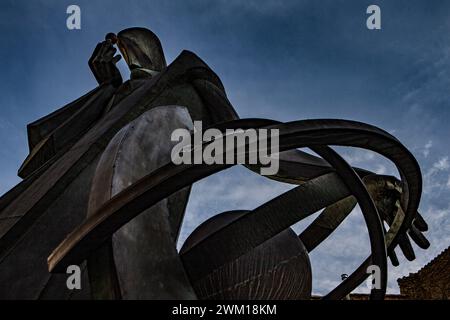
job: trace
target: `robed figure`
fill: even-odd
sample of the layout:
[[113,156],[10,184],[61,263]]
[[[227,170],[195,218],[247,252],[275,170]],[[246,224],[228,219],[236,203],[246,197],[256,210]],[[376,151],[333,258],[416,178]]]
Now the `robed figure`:
[[[275,121],[259,119],[239,119],[226,94],[221,79],[193,52],[184,51],[167,67],[159,38],[145,28],[128,28],[116,34],[108,34],[93,52],[89,64],[99,86],[78,99],[27,126],[29,154],[17,173],[24,180],[0,198],[0,299],[291,299],[309,299],[311,295],[311,269],[308,254],[333,232],[358,203],[372,214],[366,214],[372,248],[372,258],[382,268],[382,288],[373,296],[383,298],[386,286],[386,255],[395,266],[398,262],[394,249],[398,244],[409,261],[415,258],[409,237],[424,249],[430,245],[421,233],[427,229],[425,221],[416,212],[420,197],[420,170],[414,158],[396,139],[380,129],[365,124],[341,120],[323,120],[281,124]],[[171,176],[157,176],[171,161],[171,133],[179,127],[193,131],[193,122],[199,120],[205,127],[273,126],[285,129],[282,133],[284,151],[279,153],[280,171],[269,178],[300,186],[253,211],[244,210],[219,214],[195,230],[178,253],[176,245],[191,188],[190,178],[201,178],[219,168],[199,167],[183,176],[175,167],[169,167]],[[364,147],[383,153],[396,163],[405,181],[349,166],[339,156],[322,145],[334,144]],[[162,187],[144,195],[155,196],[179,185],[183,186],[147,208],[140,205],[147,200],[135,193],[159,179]],[[79,285],[72,291],[68,282],[77,280],[55,266],[73,256],[79,259]],[[340,298],[364,280],[365,270],[360,268],[329,297]],[[289,228],[292,224],[323,208],[317,219],[298,236]],[[127,220],[112,215],[95,224],[98,212],[112,211],[120,199]],[[124,82],[115,64],[123,57],[131,72],[130,80]],[[296,140],[300,146],[311,147],[321,158],[296,149]],[[386,235],[381,222],[385,222],[391,227]],[[293,139],[299,134],[308,134],[308,139]],[[258,165],[247,165],[249,169],[258,172]],[[164,184],[178,174],[180,178]],[[116,45],[122,55],[116,55]],[[105,224],[112,229],[102,229]]]
[[[22,298],[31,299],[92,297],[86,270],[103,274],[91,282],[98,290],[93,294],[103,298],[104,274],[101,263],[109,263],[102,260],[82,265],[82,289],[70,291],[66,287],[67,274],[49,274],[46,258],[64,237],[85,219],[86,215],[129,184],[134,182],[145,174],[170,160],[170,133],[177,128],[192,129],[193,120],[200,120],[207,125],[236,118],[236,113],[227,99],[221,80],[201,59],[191,52],[185,50],[168,66],[159,40],[153,32],[143,28],[130,28],[113,35],[97,45],[88,64],[100,85],[78,99],[27,126],[30,153],[17,173],[24,180],[4,195],[0,200],[0,298]],[[103,251],[114,250],[117,272],[122,291],[119,295],[129,298],[168,298],[157,291],[145,290],[155,285],[152,279],[174,295],[169,297],[194,298],[194,294],[178,283],[186,280],[176,262],[159,264],[160,260],[177,259],[175,243],[178,236],[190,188],[186,188],[149,210],[158,212],[157,216],[150,213],[121,229]],[[115,64],[120,59],[113,44],[117,44],[131,72],[130,80],[124,82]],[[165,251],[157,256],[147,244],[150,240]],[[100,158],[113,137],[114,141],[108,148],[109,157]],[[148,263],[168,276],[163,280]],[[174,273],[166,269],[173,264]],[[135,243],[130,247],[124,243]],[[127,286],[135,289],[131,293]]]

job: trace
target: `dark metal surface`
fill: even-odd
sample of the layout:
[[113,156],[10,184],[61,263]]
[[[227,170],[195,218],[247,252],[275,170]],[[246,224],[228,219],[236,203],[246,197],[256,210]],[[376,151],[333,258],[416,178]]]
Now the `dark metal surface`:
[[[209,252],[199,258],[202,263],[202,271],[209,270],[198,280],[190,278],[199,299],[243,300],[280,299],[310,299],[311,295],[312,278],[310,262],[305,248],[294,232],[289,228],[271,238],[247,253],[216,268],[209,264],[224,255],[228,256],[235,249],[232,245],[224,246],[226,251],[219,251]],[[212,234],[216,232],[250,212],[246,211],[231,211],[216,215],[203,223],[195,229],[185,242],[180,252],[181,257],[198,243],[208,238]],[[188,273],[192,274],[197,266],[185,262],[184,265]],[[225,244],[230,240],[223,237]]]
[[[102,105],[88,104],[92,108],[105,110],[100,119],[70,145],[66,146],[14,188],[0,198],[0,290],[4,298],[38,297],[58,299],[71,298],[75,296],[67,292],[65,275],[48,275],[47,257],[55,247],[72,230],[81,223],[86,214],[87,199],[77,196],[85,193],[74,191],[71,187],[79,176],[94,173],[88,169],[94,167],[106,146],[119,130],[148,110],[163,105],[183,105],[188,109],[192,119],[212,123],[210,116],[213,102],[210,97],[208,102],[202,98],[202,93],[194,87],[193,82],[199,80],[211,82],[219,92],[224,87],[215,73],[193,53],[185,51],[158,76],[144,80],[132,80],[126,82],[116,90],[113,99],[106,110]],[[70,119],[70,113],[88,105],[83,103],[82,98],[81,104],[60,116],[56,114],[56,123]],[[80,190],[89,192],[92,175],[81,183]],[[17,291],[8,290],[15,283],[17,278],[23,280],[23,286]],[[57,210],[53,210],[61,198],[67,203]],[[224,93],[215,92],[214,98],[223,99]],[[228,101],[219,102],[223,107],[232,108]],[[51,276],[48,285],[61,290],[47,289],[46,283]],[[23,262],[23,266],[31,266],[27,268],[20,268],[15,264]],[[178,206],[178,201],[171,201],[173,206]],[[51,130],[47,123],[43,121],[44,127]],[[83,272],[83,279],[87,279],[87,272]],[[46,226],[44,232],[38,226]],[[83,288],[89,289],[87,284],[83,283]],[[169,223],[176,224],[176,218]],[[224,115],[233,113],[223,111]],[[39,134],[33,141],[39,140]],[[33,263],[28,262],[34,257]],[[62,196],[68,191],[68,196]],[[51,122],[51,117],[46,119]],[[77,210],[75,215],[72,210]]]
[[[395,266],[399,261],[393,249],[398,246],[409,261],[416,257],[410,239],[423,249],[431,245],[422,233],[429,227],[417,211],[422,185],[420,169],[414,157],[396,138],[379,128],[358,122],[341,120],[307,120],[284,123],[263,119],[240,119],[228,99],[222,81],[204,62],[191,52],[185,51],[167,67],[160,41],[152,31],[141,28],[129,28],[116,34],[110,33],[94,50],[89,65],[100,86],[79,99],[28,126],[30,153],[18,172],[25,180],[0,198],[0,298],[50,299],[55,298],[148,299],[308,299],[311,294],[311,270],[308,255],[337,228],[358,203],[361,208],[369,234],[371,254],[354,272],[328,294],[324,299],[342,299],[367,277],[367,267],[375,263],[381,269],[381,288],[371,290],[371,299],[384,298],[387,281],[387,256]],[[180,127],[190,127],[191,120],[202,120],[204,128],[210,126],[224,132],[228,129],[279,129],[279,172],[267,178],[299,186],[250,211],[226,212],[215,216],[197,228],[187,240],[179,255],[176,245],[192,183],[233,165],[175,165],[170,162],[170,132]],[[374,151],[392,161],[399,171],[401,180],[391,176],[382,176],[361,168],[353,168],[332,149],[332,145],[356,147]],[[83,289],[76,294],[66,291],[64,270],[70,264],[81,264]],[[298,236],[291,230],[290,226],[322,209],[321,214]],[[131,80],[124,82],[116,64],[120,57],[114,44],[118,46],[131,71]],[[259,174],[262,164],[245,166]],[[309,147],[318,157],[296,149]]]
[[[182,266],[176,247],[176,241],[191,187],[187,187],[156,204],[118,230],[107,243],[92,253],[88,260],[89,275],[93,297],[97,299],[196,299],[195,295]],[[167,140],[173,130],[180,128],[192,129],[192,121],[186,108],[178,106],[159,106],[148,111],[119,131],[109,144],[100,158],[92,184],[88,215],[95,214],[98,208],[112,197],[139,179],[155,170],[160,166],[170,161],[170,152],[174,143]]]
[[117,34],[117,43],[121,53],[122,53],[126,62],[131,70],[135,68],[143,68],[161,72],[166,66],[166,62],[160,41],[156,35],[151,31],[144,28],[134,27],[132,28],[124,29]]
[[[115,197],[68,237],[54,252],[49,258],[49,269],[56,271],[66,265],[82,261],[90,250],[98,246],[121,226],[145,209],[179,189],[210,174],[225,169],[229,165],[212,165],[208,166],[196,165],[184,165],[176,166],[172,164],[168,164],[140,181]],[[377,128],[357,122],[338,120],[306,120],[270,126],[267,128],[278,128],[280,132],[280,152],[294,148],[322,145],[338,145],[362,147],[372,150],[381,154],[392,160],[399,170],[403,178],[404,188],[406,194],[403,198],[403,202],[406,206],[405,218],[400,225],[400,231],[411,223],[415,215],[420,197],[421,185],[421,179],[420,170],[415,159],[401,143],[389,134]],[[264,120],[251,119],[227,123],[228,128],[238,127],[245,128],[258,127]],[[208,238],[208,243],[214,240],[215,234]],[[194,255],[195,250],[191,250],[190,255]],[[347,194],[333,202],[348,196]],[[314,202],[316,198],[312,198],[309,202]],[[390,247],[396,244],[393,240]],[[237,238],[234,243],[240,243]],[[196,248],[202,248],[200,243]],[[189,260],[189,255],[183,258]],[[266,226],[266,222],[259,222]],[[256,230],[262,229],[254,226]],[[254,243],[249,247],[254,248]]]
[[[380,288],[372,288],[371,293],[371,299],[380,300],[384,298],[387,286],[387,261],[385,241],[383,226],[376,207],[364,184],[356,173],[346,161],[330,148],[325,146],[316,146],[311,149],[321,156],[335,168],[338,174],[349,190],[356,198],[363,214],[366,223],[370,241],[371,249],[371,258],[372,264],[377,266],[380,271]],[[344,297],[338,297],[341,299]]]
[[[308,181],[293,189],[267,202],[261,206],[242,216],[226,226],[209,235],[209,237],[203,239],[192,248],[184,253],[182,257],[184,263],[192,266],[189,275],[194,282],[213,270],[206,269],[205,265],[213,269],[231,261],[248,252],[306,217],[331,204],[349,195],[349,191],[336,173],[330,173]],[[216,256],[214,252],[221,252],[221,256]],[[227,248],[233,247],[232,252]]]

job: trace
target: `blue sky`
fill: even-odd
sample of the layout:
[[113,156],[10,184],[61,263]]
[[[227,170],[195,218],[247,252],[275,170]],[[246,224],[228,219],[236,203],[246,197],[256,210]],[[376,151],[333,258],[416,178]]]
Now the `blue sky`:
[[[0,168],[0,194],[18,182],[17,169],[27,154],[26,124],[66,104],[95,87],[96,83],[87,66],[87,61],[95,45],[108,32],[116,32],[129,26],[142,26],[152,29],[160,38],[169,64],[184,48],[195,52],[221,77],[230,100],[241,117],[262,117],[284,121],[314,118],[339,118],[363,121],[380,127],[394,134],[414,153],[420,163],[424,178],[424,191],[421,210],[431,228],[427,234],[432,246],[426,251],[416,248],[417,260],[410,263],[401,258],[401,266],[390,270],[389,292],[398,292],[396,279],[418,269],[450,244],[450,164],[448,142],[450,135],[450,21],[450,2],[417,0],[366,1],[362,0],[286,1],[257,0],[131,1],[18,1],[2,0],[0,4]],[[183,229],[182,240],[197,224],[216,213],[233,209],[250,209],[287,190],[290,186],[269,181],[241,168],[234,168],[226,172],[211,177],[195,185]],[[339,282],[341,273],[350,273],[369,253],[368,238],[360,212],[356,210],[345,222],[312,256],[314,293],[324,294]],[[339,149],[352,164],[382,173],[396,174],[391,165],[376,155],[358,150]],[[366,9],[371,3],[381,6],[382,30],[371,31],[366,28]],[[81,6],[81,30],[67,30],[66,25],[66,9],[71,3]],[[295,227],[300,230],[308,221]]]

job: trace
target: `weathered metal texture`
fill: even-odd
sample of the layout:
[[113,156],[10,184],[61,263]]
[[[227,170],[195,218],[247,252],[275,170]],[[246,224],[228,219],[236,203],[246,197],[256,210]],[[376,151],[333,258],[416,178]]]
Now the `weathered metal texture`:
[[[0,258],[0,299],[72,299],[74,292],[67,289],[66,282],[67,274],[48,274],[46,257],[65,236],[85,219],[90,189],[85,187],[90,184],[95,168],[95,161],[81,173],[52,204],[47,207],[43,213],[27,231],[26,233],[21,235],[13,249]],[[86,277],[82,277],[82,290],[76,293],[79,297],[90,298],[89,284]]]
[[[188,251],[183,254],[182,258],[184,263],[190,266],[189,276],[192,281],[197,281],[220,266],[234,260],[278,234],[297,222],[325,207],[349,195],[349,191],[336,173],[330,173],[308,181],[293,189],[269,201],[222,228],[208,237],[198,242]],[[214,252],[221,252],[220,256],[215,256]],[[229,247],[234,248],[230,252]]]
[[31,152],[36,145],[76,113],[79,112],[80,108],[86,104],[93,96],[97,95],[99,91],[102,91],[103,87],[99,86],[76,100],[63,107],[58,109],[51,113],[27,125],[27,130],[29,150]]
[[[81,222],[79,214],[75,214],[62,227],[57,223],[60,213],[48,211],[71,187],[75,180],[93,165],[95,168],[96,162],[108,143],[120,129],[146,111],[158,106],[175,104],[186,106],[193,120],[201,120],[212,123],[209,117],[210,112],[201,93],[191,83],[196,80],[204,80],[212,82],[216,88],[223,88],[219,78],[209,68],[205,63],[192,53],[185,51],[158,76],[151,79],[126,82],[122,86],[129,86],[125,91],[118,87],[118,94],[107,112],[85,133],[72,145],[58,153],[41,166],[16,187],[0,198],[0,268],[14,268],[15,261],[26,260],[27,250],[23,250],[21,244],[29,237],[34,237],[34,242],[30,242],[30,250],[40,252],[38,246],[40,242],[50,243],[52,247],[63,239],[68,232]],[[66,206],[61,208],[70,213],[67,207],[76,208],[82,215],[86,215],[86,207],[75,201],[78,196],[85,193],[72,192],[74,202],[70,197],[66,198]],[[46,221],[49,227],[45,233],[34,233],[36,224],[40,224],[44,217],[56,223]],[[40,292],[44,290],[43,283],[29,282],[28,292]],[[41,270],[47,269],[45,257],[32,262]],[[79,188],[84,191],[90,189],[90,181],[88,178]],[[4,279],[5,288],[14,284],[15,278]],[[63,119],[57,116],[58,120],[64,122],[71,115],[70,109]],[[30,268],[19,277],[27,278],[32,271]],[[59,285],[65,285],[64,277],[58,275]],[[37,274],[45,281],[48,271]],[[25,255],[15,260],[9,260],[9,256]],[[41,254],[46,257],[52,250],[46,249]],[[66,298],[65,293],[60,296],[53,296],[53,298]],[[91,108],[103,108],[103,105],[95,105]],[[225,100],[223,105],[233,109]],[[13,291],[8,295],[5,289],[5,295],[13,297]],[[47,291],[50,299],[53,291]],[[129,84],[138,83],[137,87]]]
[[[200,299],[241,300],[292,299],[310,299],[311,295],[312,279],[310,261],[305,248],[292,229],[287,229],[245,254],[240,256],[236,259],[222,265],[218,268],[208,265],[209,261],[218,259],[221,255],[228,255],[228,252],[233,251],[234,247],[228,245],[226,253],[218,250],[207,260],[201,259],[203,263],[202,269],[209,271],[200,279],[192,281],[197,294]],[[199,226],[188,238],[180,251],[181,257],[198,243],[205,240],[212,234],[248,213],[248,211],[231,211],[216,215]],[[195,267],[185,263],[184,265],[188,273],[192,272]],[[226,243],[228,239],[223,239]]]
[[[173,105],[185,105],[191,118],[222,130],[237,128],[280,129],[280,172],[268,178],[301,185],[249,212],[218,215],[200,228],[200,236],[191,235],[181,257],[189,278],[201,298],[304,298],[310,294],[310,273],[307,253],[319,245],[346,217],[358,200],[368,228],[372,254],[350,276],[327,295],[325,299],[340,299],[367,278],[366,269],[372,263],[381,267],[382,289],[372,291],[372,299],[383,298],[386,286],[386,254],[395,265],[398,261],[393,250],[398,244],[408,260],[415,257],[408,235],[423,249],[430,245],[421,233],[428,227],[417,211],[421,190],[421,175],[416,160],[398,140],[380,129],[356,122],[336,120],[313,120],[284,123],[261,119],[239,119],[227,98],[221,80],[195,54],[184,51],[167,69],[159,40],[148,30],[134,28],[123,31],[115,38],[131,69],[148,68],[162,72],[147,79],[145,73],[132,75],[130,82],[103,85],[76,101],[29,126],[30,153],[18,173],[26,179],[0,199],[0,296],[7,298],[90,298],[90,286],[86,283],[88,272],[95,298],[196,298],[186,278],[175,245],[188,195],[187,188],[196,181],[231,165],[163,165],[168,161],[169,147],[166,139],[157,140],[145,129],[154,126],[144,112],[151,110],[162,116],[155,107]],[[375,176],[369,171],[351,167],[327,145],[355,146],[369,149],[387,157],[398,167],[402,180],[398,186],[387,177]],[[90,199],[89,217],[63,241],[49,257],[49,269],[62,272],[67,265],[88,259],[88,267],[83,263],[83,289],[78,296],[67,294],[64,275],[49,275],[41,258],[78,224],[87,210],[87,200],[95,167],[101,155],[102,159],[97,169]],[[289,230],[290,225],[323,208],[322,214],[298,237]],[[308,146],[323,158],[319,158],[295,149]],[[163,127],[158,134],[170,129],[171,119],[162,119]],[[391,226],[385,234],[380,218]],[[260,165],[246,167],[258,171]],[[395,194],[391,186],[402,189]],[[275,283],[284,284],[274,291]],[[136,119],[137,128],[129,123]],[[16,283],[17,272],[22,279]]]
[[[338,202],[324,210],[299,236],[305,244],[309,252],[313,250],[337,228],[353,209],[357,205],[357,200],[352,196]],[[393,186],[399,182],[394,177],[374,174],[371,174],[361,177],[378,210],[380,217],[390,225],[392,224],[392,217],[389,215],[397,210],[396,206],[401,197],[401,193]]]
[[208,113],[209,122],[205,123],[206,126],[219,123],[226,121],[235,120],[239,118],[235,110],[231,106],[231,104],[226,96],[224,88],[216,81],[205,79],[198,79],[193,81],[192,82],[194,87],[200,95],[205,105],[206,109]]
[[357,199],[367,226],[370,241],[371,251],[371,263],[379,268],[380,272],[379,277],[379,284],[381,287],[371,289],[371,299],[382,300],[385,295],[387,287],[387,258],[385,242],[384,229],[377,209],[364,184],[349,164],[333,150],[326,146],[315,146],[310,148],[322,157],[336,169],[338,174],[349,190]]
[[143,68],[161,72],[166,66],[166,62],[160,41],[156,35],[151,31],[145,28],[134,27],[132,28],[124,29],[117,34],[117,43],[121,52],[123,55],[126,62],[131,70],[135,68]]
[[[225,169],[230,165],[178,165],[168,164],[130,187],[119,194],[76,230],[59,246],[49,258],[50,270],[56,271],[68,264],[80,262],[85,259],[89,251],[98,246],[119,228],[141,212],[179,189],[215,172]],[[406,210],[398,231],[389,245],[389,250],[397,244],[395,240],[399,233],[408,229],[416,213],[421,191],[421,179],[420,170],[415,159],[404,146],[389,134],[375,127],[352,121],[336,120],[307,120],[269,126],[264,128],[276,128],[280,130],[280,151],[303,147],[311,147],[323,145],[337,145],[361,147],[377,152],[393,161],[399,170],[403,179],[404,190],[402,202]],[[229,238],[227,245],[235,248],[233,254],[235,258],[248,252],[301,219],[302,215],[287,219],[283,211],[273,218],[268,214],[268,219],[253,220],[247,215],[207,238],[209,240],[201,242],[183,256],[184,262],[194,266],[201,264],[197,257],[208,257],[209,252],[223,249],[220,239]],[[310,196],[304,192],[298,193],[307,197],[307,206],[314,212],[348,196],[344,184],[329,192],[323,190],[332,187],[332,184],[313,181],[302,184],[298,187],[307,190],[312,187],[314,191]],[[331,294],[338,298],[343,296],[357,283],[361,283],[366,276],[366,269],[361,267],[342,284]],[[258,127],[267,124],[267,120],[240,120],[224,124],[228,128],[244,128]],[[248,233],[246,238],[234,237],[239,231]],[[253,223],[243,224],[244,217]],[[220,266],[220,262],[211,261],[212,265]],[[191,278],[201,278],[197,275],[189,274]],[[316,196],[323,191],[326,197]],[[338,198],[331,202],[329,196]],[[372,260],[370,256],[363,265]],[[378,260],[381,248],[377,249]]]
[[[398,210],[400,200],[402,195],[401,188],[401,183],[395,177],[373,174],[368,174],[362,178],[378,210],[381,219],[387,223],[390,227],[392,232],[386,233],[386,243],[390,243],[394,234],[393,226],[395,218],[395,214]],[[357,202],[354,197],[349,197],[325,209],[299,236],[304,243],[308,251],[310,252],[329,236],[349,214],[355,206]],[[427,225],[419,213],[417,213],[415,219],[409,229],[408,234],[418,246],[424,249],[428,248],[430,244],[421,232],[427,230]],[[409,241],[406,237],[402,237],[399,244],[406,258],[410,260],[415,256],[410,245],[408,245]],[[399,262],[394,250],[391,250],[388,255],[393,265],[398,266]]]
[[338,227],[357,205],[357,201],[354,196],[350,196],[337,202],[323,210],[315,220],[302,231],[299,237],[304,244],[308,252],[312,251],[330,235],[334,232],[334,230]]
[[[69,110],[61,115],[57,113],[53,116],[57,118],[53,121],[52,117],[34,128],[40,132],[30,136],[32,137],[42,134],[48,134],[35,145],[19,169],[18,172],[19,177],[26,178],[58,153],[62,153],[68,150],[80,136],[84,134],[100,117],[104,109],[114,93],[114,89],[110,86],[106,86],[88,94],[74,104],[79,109],[73,112],[71,104]],[[61,123],[58,123],[66,117],[69,111],[73,113],[66,120]],[[50,131],[55,126],[57,127]]]
[[[190,190],[188,186],[150,208],[118,230],[112,237],[112,244],[109,242],[91,254],[87,262],[94,299],[117,298],[116,288],[120,289],[120,297],[124,299],[196,299],[195,295],[183,269],[176,247],[176,243]],[[161,106],[149,110],[120,130],[108,145],[99,161],[92,185],[88,215],[92,215],[105,203],[121,191],[166,163],[170,161],[171,150],[174,144],[170,139],[173,130],[181,128],[192,130],[192,121],[186,108],[178,106]],[[118,283],[113,282],[117,272]],[[110,265],[104,262],[110,260]]]
[[[322,156],[335,167],[345,183],[344,184],[332,173],[309,181],[294,189],[272,200],[239,219],[235,224],[222,229],[199,245],[182,259],[191,267],[190,277],[195,281],[212,271],[205,269],[207,265],[217,268],[238,257],[245,252],[251,250],[251,247],[268,240],[287,226],[291,225],[309,215],[339,200],[348,195],[348,190],[354,192],[360,203],[367,223],[373,256],[373,264],[380,266],[382,288],[374,291],[373,298],[383,298],[386,289],[387,275],[386,255],[383,232],[377,211],[362,183],[354,171],[330,149],[325,147],[314,147],[313,149]],[[218,257],[214,257],[213,252],[223,252],[228,247],[233,247],[232,255],[222,254]],[[281,220],[275,208],[282,208],[283,214]],[[245,245],[234,243],[231,238],[241,240]],[[336,182],[341,182],[341,185],[336,185]]]

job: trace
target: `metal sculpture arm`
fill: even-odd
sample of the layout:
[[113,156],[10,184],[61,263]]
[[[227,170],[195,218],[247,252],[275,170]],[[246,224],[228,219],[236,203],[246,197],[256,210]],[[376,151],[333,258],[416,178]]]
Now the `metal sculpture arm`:
[[[351,196],[326,208],[299,236],[309,252],[311,252],[337,228],[350,213],[358,202]],[[365,175],[362,179],[373,199],[380,215],[380,218],[384,221],[391,227],[399,208],[402,191],[400,187],[401,183],[393,176],[373,175]],[[422,233],[427,230],[427,224],[418,212],[412,224],[407,233],[403,235],[399,243],[401,250],[407,259],[413,260],[415,256],[408,236],[420,247],[424,249],[429,248],[429,243]],[[399,263],[395,251],[391,250],[388,254],[393,265],[398,267]]]
[[[371,195],[380,214],[380,218],[391,227],[398,208],[401,204],[402,184],[398,179],[392,176],[379,175],[367,170],[359,168],[353,168],[362,179]],[[325,173],[334,171],[332,167],[323,159],[299,150],[289,150],[279,154],[280,169],[278,173],[267,178],[289,183],[299,184]],[[331,234],[355,207],[357,202],[353,196],[338,202],[325,209],[302,233],[300,237],[307,249],[311,251]],[[429,243],[422,233],[428,229],[427,225],[422,216],[417,212],[412,225],[399,235],[399,245],[405,257],[410,261],[415,259],[415,255],[409,237],[421,248],[425,249],[429,247]],[[399,265],[395,250],[391,249],[388,254],[394,267]],[[254,165],[245,165],[253,171],[258,172],[260,166]],[[281,124],[277,121],[268,120],[266,125]]]
[[[178,165],[169,164],[139,181],[119,194],[99,209],[96,215],[92,216],[81,226],[67,237],[49,257],[49,266],[52,271],[63,270],[64,266],[82,261],[90,250],[97,247],[108,238],[119,228],[141,212],[179,189],[213,173],[217,172],[229,167],[231,165]],[[421,179],[420,170],[415,159],[404,146],[389,134],[377,128],[357,122],[338,120],[307,120],[269,126],[264,128],[276,128],[280,130],[280,151],[303,147],[314,147],[326,145],[337,145],[363,147],[379,153],[392,160],[399,170],[404,184],[404,191],[401,204],[406,208],[404,217],[396,218],[399,232],[388,231],[392,237],[388,247],[389,251],[397,244],[399,233],[408,229],[416,214],[421,192]],[[370,256],[363,265],[345,282],[341,285],[328,296],[338,298],[357,285],[367,276],[364,266],[373,262]],[[244,128],[260,127],[265,124],[265,120],[258,120],[253,119],[233,121],[226,124],[228,128]],[[345,194],[339,199],[334,199],[328,203],[322,203],[325,207],[349,195]],[[277,219],[284,220],[283,214]]]

